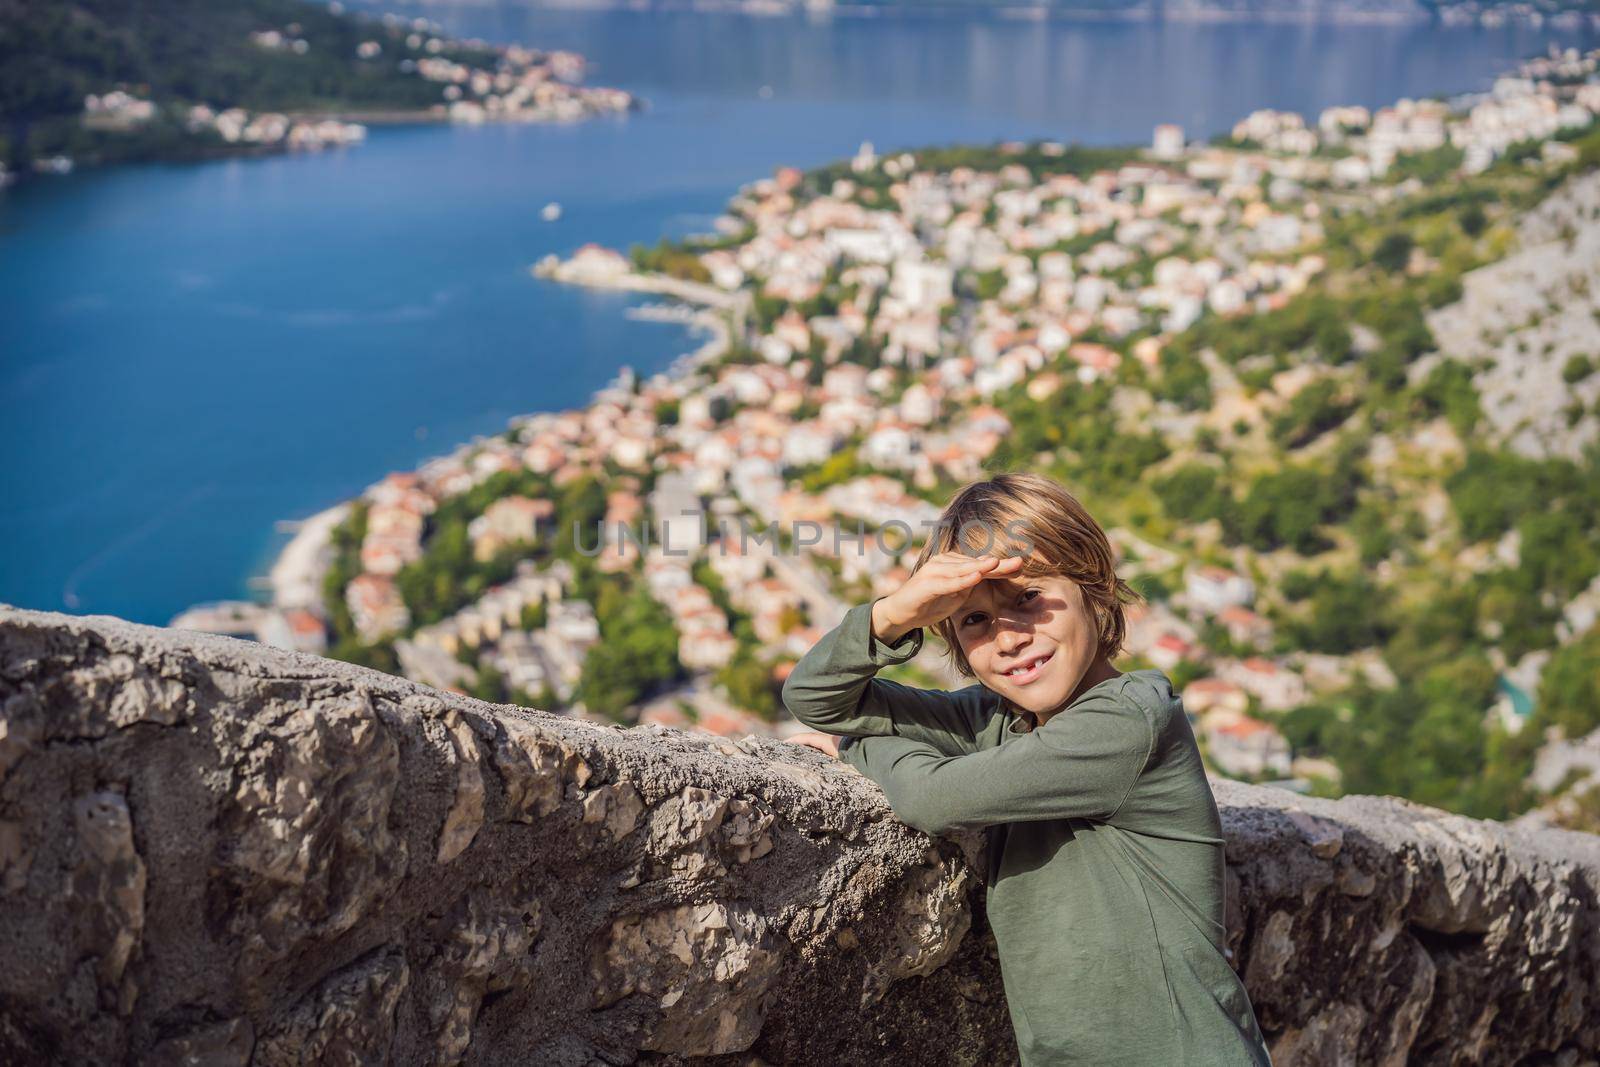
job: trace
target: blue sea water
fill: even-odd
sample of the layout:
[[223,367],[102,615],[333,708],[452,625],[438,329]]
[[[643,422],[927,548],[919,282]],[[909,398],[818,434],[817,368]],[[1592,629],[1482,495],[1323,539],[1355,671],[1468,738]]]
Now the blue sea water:
[[[706,229],[736,187],[784,164],[813,165],[852,153],[863,139],[885,148],[1034,136],[1105,144],[1146,140],[1155,122],[1180,121],[1194,137],[1214,134],[1257,106],[1301,109],[1484,89],[1497,71],[1550,42],[1592,44],[1584,36],[1523,28],[1487,30],[1363,26],[1040,23],[977,15],[812,18],[491,7],[416,7],[460,33],[582,51],[593,59],[592,81],[633,89],[651,101],[645,112],[573,126],[379,127],[362,147],[320,154],[87,172],[0,192],[0,602],[162,623],[192,602],[245,595],[284,538],[274,521],[306,516],[475,435],[499,432],[513,414],[578,405],[626,364],[648,374],[696,344],[679,327],[624,318],[632,298],[572,290],[531,278],[528,265],[591,240],[618,247]],[[557,223],[539,219],[549,200],[566,209]]]

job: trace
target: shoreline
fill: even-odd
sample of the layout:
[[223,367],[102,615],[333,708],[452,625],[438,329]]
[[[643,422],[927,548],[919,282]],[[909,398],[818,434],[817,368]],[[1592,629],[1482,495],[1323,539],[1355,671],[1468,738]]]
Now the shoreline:
[[351,501],[345,501],[293,524],[295,531],[289,542],[280,550],[265,577],[270,588],[270,603],[280,610],[303,609],[321,615],[322,585],[328,566],[328,550],[333,530],[349,516]]
[[[355,148],[365,139],[365,129],[360,138],[352,142],[297,145],[284,140],[271,143],[246,142],[216,143],[197,141],[168,151],[108,160],[72,159],[68,168],[58,174],[37,169],[0,172],[0,191],[79,171],[97,171],[132,165],[204,163],[241,159],[263,159]],[[624,116],[647,109],[648,101],[630,93],[628,107],[614,110],[594,110],[570,117],[540,113],[490,114],[469,121],[452,117],[445,105],[434,105],[426,109],[396,110],[343,110],[282,112],[290,122],[298,125],[331,122],[398,129],[413,127],[511,125],[569,125],[614,116]]]
[[[648,273],[630,269],[621,271],[592,271],[573,266],[574,260],[563,260],[552,252],[529,269],[535,278],[567,285],[603,290],[661,295],[676,299],[695,309],[682,321],[687,330],[704,329],[713,336],[698,348],[675,359],[663,373],[670,379],[676,379],[707,363],[720,359],[731,347],[736,332],[741,332],[750,310],[750,296],[743,291],[732,293],[709,284],[692,282],[662,274]],[[518,416],[513,424],[527,417]]]
[[[660,374],[676,379],[722,357],[732,344],[733,334],[728,315],[743,314],[742,300],[717,288],[671,278],[631,272],[610,282],[557,278],[540,270],[549,260],[561,261],[552,254],[529,269],[534,277],[593,288],[648,293],[673,297],[697,309],[678,322],[690,338],[697,329],[712,335],[699,346],[676,357]],[[278,520],[278,528],[293,528],[293,537],[278,551],[266,573],[253,575],[247,580],[267,588],[267,605],[278,611],[302,609],[322,618],[322,584],[328,568],[328,549],[334,529],[345,520],[355,502],[360,500],[365,491],[301,520]],[[472,448],[473,440],[456,443],[442,453],[419,462],[414,470]],[[527,411],[509,417],[507,426],[514,428],[543,412]]]
[[674,297],[688,303],[729,311],[736,311],[744,301],[734,294],[710,284],[689,281],[663,274],[642,272],[631,269],[617,269],[609,264],[598,267],[587,267],[576,257],[565,260],[552,253],[540,259],[530,270],[534,277],[582,287],[645,293]]

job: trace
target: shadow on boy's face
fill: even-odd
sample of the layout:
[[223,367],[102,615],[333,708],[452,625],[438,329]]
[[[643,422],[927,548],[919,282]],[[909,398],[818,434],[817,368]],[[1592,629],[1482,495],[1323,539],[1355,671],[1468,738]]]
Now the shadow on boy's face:
[[[1009,630],[1032,633],[1035,629],[1052,621],[1058,612],[1069,612],[1082,605],[1082,595],[1075,583],[1065,578],[1021,578],[1008,576],[983,581],[973,588],[965,602],[949,617],[964,645],[969,634],[976,640],[993,638]],[[987,626],[963,626],[970,619],[973,623],[984,622]],[[1036,595],[1026,596],[1031,590]]]

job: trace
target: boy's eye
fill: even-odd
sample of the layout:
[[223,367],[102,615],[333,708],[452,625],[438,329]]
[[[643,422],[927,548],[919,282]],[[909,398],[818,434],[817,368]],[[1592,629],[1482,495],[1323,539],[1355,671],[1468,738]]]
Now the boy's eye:
[[984,617],[982,613],[971,613],[962,620],[962,626],[974,625],[982,621]]
[[1037,589],[1029,589],[1024,591],[1021,598],[1024,602],[1034,599],[1039,595],[1040,591]]

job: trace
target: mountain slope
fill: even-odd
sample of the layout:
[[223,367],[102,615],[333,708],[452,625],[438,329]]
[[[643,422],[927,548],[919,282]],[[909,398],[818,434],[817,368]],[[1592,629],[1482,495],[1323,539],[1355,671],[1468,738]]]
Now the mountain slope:
[[[408,45],[409,25],[388,25],[298,0],[143,0],[135,5],[111,0],[74,0],[64,3],[35,0],[0,0],[0,162],[16,167],[41,156],[62,152],[82,158],[102,159],[174,154],[186,137],[179,105],[276,111],[318,111],[344,109],[422,109],[442,102],[441,86],[403,68],[411,57],[492,58],[490,50],[452,46],[426,50]],[[84,129],[80,121],[87,96],[120,88],[158,105],[158,114],[133,134]],[[363,59],[357,50],[368,40],[379,43],[379,52]]]

